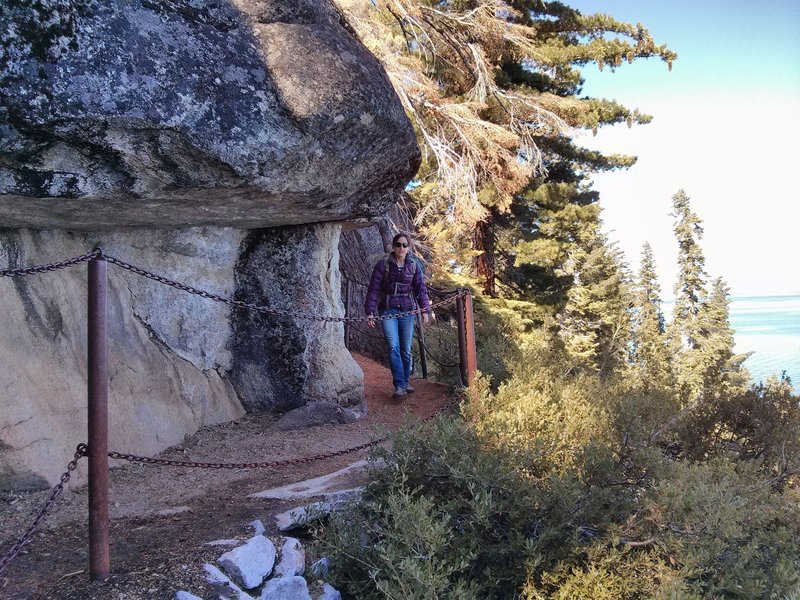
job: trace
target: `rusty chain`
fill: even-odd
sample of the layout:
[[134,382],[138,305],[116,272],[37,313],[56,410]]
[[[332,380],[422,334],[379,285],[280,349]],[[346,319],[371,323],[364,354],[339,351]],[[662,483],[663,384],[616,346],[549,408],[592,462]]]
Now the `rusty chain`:
[[27,529],[0,560],[0,574],[29,541],[41,522],[45,517],[47,512],[63,490],[65,484],[69,481],[71,474],[75,469],[79,460],[83,457],[88,455],[88,447],[84,442],[77,446],[73,459],[68,463],[66,471],[61,475],[59,483],[54,487],[49,497]]
[[151,272],[106,254],[102,254],[103,259],[125,270],[173,288],[217,302],[261,313],[322,322],[361,322],[390,320],[426,312],[450,303],[460,297],[469,293],[466,289],[460,290],[453,295],[441,301],[430,304],[428,309],[420,308],[388,315],[356,317],[352,316],[324,316],[306,312],[293,311],[286,309],[268,307],[233,299],[192,287]]
[[[430,294],[442,296],[450,296],[448,295],[458,294],[459,290],[460,289],[446,290],[434,287],[426,283],[426,287],[429,293]],[[360,287],[368,288],[370,284],[357,280],[353,279],[343,274],[342,277],[346,280]]]
[[426,342],[422,342],[423,349],[428,357],[441,367],[450,369],[455,368],[460,368],[461,365],[458,363],[445,363],[437,359],[430,350],[428,345]]
[[18,277],[55,271],[63,269],[88,261],[101,255],[102,253],[100,249],[94,249],[92,252],[60,262],[32,266],[27,268],[7,269],[0,270],[0,277]]
[[305,457],[271,461],[242,463],[222,463],[190,461],[145,457],[112,451],[108,453],[110,458],[132,462],[165,466],[170,466],[215,469],[255,469],[279,467],[305,463],[309,463],[358,451],[377,445],[386,441],[389,437],[383,437],[357,446],[332,452]]
[[0,277],[17,277],[56,271],[70,267],[95,258],[101,258],[125,270],[173,288],[217,302],[265,314],[271,314],[305,320],[309,320],[321,322],[361,322],[389,320],[422,313],[450,303],[470,291],[463,289],[458,291],[441,301],[430,304],[428,309],[420,308],[388,315],[356,317],[352,316],[324,316],[311,313],[263,306],[226,297],[203,290],[178,282],[123,261],[115,257],[103,253],[102,249],[96,247],[92,252],[60,262],[47,264],[24,268],[0,270]]
[[[339,450],[306,457],[262,462],[238,463],[221,463],[188,461],[145,457],[113,451],[108,453],[109,458],[144,464],[149,464],[165,466],[217,469],[250,469],[279,467],[312,462],[343,455],[373,447],[385,442],[389,439],[388,435],[359,445]],[[81,457],[88,456],[89,449],[87,444],[82,443],[77,446],[73,459],[68,463],[67,470],[62,474],[59,482],[53,489],[49,497],[27,529],[0,560],[0,574],[29,541],[50,508],[61,493]],[[426,423],[448,410],[455,404],[455,400],[451,400],[429,416],[420,420],[420,424]]]
[[[144,464],[196,468],[221,469],[254,469],[279,467],[314,462],[355,452],[376,446],[387,441],[391,437],[387,435],[356,446],[330,452],[304,457],[271,461],[242,463],[221,463],[190,461],[145,457],[112,451],[108,453],[109,458]],[[451,408],[455,403],[455,398],[430,415],[420,420],[419,425],[430,421]]]

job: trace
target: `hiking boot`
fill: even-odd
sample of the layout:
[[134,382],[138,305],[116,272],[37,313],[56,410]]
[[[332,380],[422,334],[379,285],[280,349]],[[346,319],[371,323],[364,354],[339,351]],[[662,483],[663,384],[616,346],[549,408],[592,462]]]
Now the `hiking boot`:
[[405,397],[407,394],[407,390],[401,387],[398,387],[398,389],[397,387],[392,395],[392,398],[398,398]]
[[405,392],[408,394],[414,393],[416,390],[411,385],[407,385],[405,388]]

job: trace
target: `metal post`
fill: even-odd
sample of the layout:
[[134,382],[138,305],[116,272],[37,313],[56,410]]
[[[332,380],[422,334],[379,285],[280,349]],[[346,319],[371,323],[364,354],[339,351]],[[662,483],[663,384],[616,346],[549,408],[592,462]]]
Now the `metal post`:
[[108,485],[108,381],[107,358],[107,261],[101,256],[89,261],[88,274],[88,421],[89,469],[88,473],[89,511],[90,577],[94,581],[107,579],[110,575]]
[[416,315],[418,327],[418,341],[421,367],[422,371],[422,377],[427,380],[428,377],[428,372],[427,359],[425,351],[425,345],[424,324],[422,314],[419,313]]
[[464,301],[465,346],[466,354],[466,381],[468,386],[473,385],[477,371],[477,359],[474,320],[473,306],[471,293],[468,290],[463,299]]
[[[468,385],[467,366],[466,340],[465,321],[465,317],[464,296],[460,294],[456,300],[457,320],[457,330],[459,350],[459,358],[460,372],[462,385]],[[457,291],[462,292],[462,290]]]
[[[351,316],[351,281],[346,278],[345,281],[345,316],[347,317]],[[349,321],[345,321],[344,326],[345,346],[348,351],[350,350],[351,338],[351,325]]]

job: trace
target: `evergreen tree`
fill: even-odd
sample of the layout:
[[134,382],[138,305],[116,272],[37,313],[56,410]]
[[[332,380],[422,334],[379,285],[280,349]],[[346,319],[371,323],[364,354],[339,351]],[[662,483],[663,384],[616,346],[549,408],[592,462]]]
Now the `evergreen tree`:
[[573,257],[568,263],[574,261],[574,284],[569,291],[565,308],[558,316],[559,332],[567,351],[579,366],[606,376],[625,363],[626,351],[630,337],[630,316],[628,312],[627,287],[620,250],[598,231],[584,254]]
[[679,251],[679,273],[675,288],[674,316],[670,328],[671,350],[675,358],[677,384],[685,401],[693,401],[702,397],[709,398],[745,388],[748,376],[741,366],[747,355],[734,355],[734,333],[729,322],[729,309],[728,288],[722,279],[715,279],[710,297],[706,289],[705,262],[700,243],[703,231],[700,218],[691,210],[689,198],[682,189],[673,196],[673,215],[676,220],[674,229]]
[[734,330],[730,327],[729,314],[729,288],[722,278],[716,278],[713,283],[711,294],[707,302],[703,304],[698,318],[699,330],[702,341],[700,349],[701,360],[699,367],[702,373],[703,392],[707,397],[741,392],[746,389],[749,376],[741,366],[748,354],[734,355]]
[[599,222],[600,209],[597,203],[580,192],[574,183],[560,182],[547,182],[539,177],[523,195],[513,210],[513,222],[503,223],[498,242],[499,249],[506,259],[499,275],[508,293],[521,298],[553,305],[555,310],[563,308],[567,293],[573,283],[573,270],[575,259],[584,255],[595,237]]
[[519,195],[508,216],[498,222],[499,234],[498,254],[503,257],[499,262],[498,277],[510,288],[508,292],[528,300],[562,307],[572,281],[563,268],[563,260],[591,239],[599,219],[599,194],[591,188],[590,177],[595,173],[630,167],[636,158],[616,155],[608,156],[581,148],[564,139],[540,140],[547,175],[533,178],[523,193]]
[[646,391],[651,388],[668,385],[670,370],[669,354],[665,329],[665,322],[661,307],[660,287],[658,283],[657,274],[651,246],[646,242],[642,249],[641,265],[633,296],[634,309],[633,352],[633,361],[638,371],[640,381]]
[[673,207],[672,215],[675,219],[674,232],[678,246],[678,277],[674,289],[675,297],[673,317],[669,331],[671,352],[675,358],[677,383],[682,396],[689,400],[697,398],[703,389],[704,370],[701,344],[704,334],[701,330],[700,313],[707,296],[706,287],[705,259],[700,244],[703,232],[701,219],[692,211],[688,196],[682,188],[672,197]]
[[[529,283],[513,269],[525,265],[526,259],[516,259],[514,245],[547,236],[539,231],[538,224],[548,217],[523,192],[551,182],[569,184],[572,190],[560,210],[587,206],[598,199],[589,189],[586,177],[590,171],[629,165],[634,159],[604,156],[576,147],[568,136],[574,128],[591,129],[620,122],[645,123],[651,118],[610,100],[582,97],[580,67],[592,62],[612,69],[637,58],[658,57],[670,64],[677,56],[664,46],[656,46],[646,28],[617,21],[606,15],[585,15],[558,2],[478,0],[389,0],[373,4],[359,0],[338,0],[360,37],[382,62],[418,132],[425,156],[419,173],[420,185],[414,191],[417,224],[435,248],[441,265],[468,257],[487,294],[506,293],[495,286],[498,278],[508,280],[512,291],[519,282],[523,291]],[[546,279],[564,282],[552,268],[547,256],[526,261]],[[517,205],[526,219],[514,219]],[[559,244],[569,235],[555,232]]]

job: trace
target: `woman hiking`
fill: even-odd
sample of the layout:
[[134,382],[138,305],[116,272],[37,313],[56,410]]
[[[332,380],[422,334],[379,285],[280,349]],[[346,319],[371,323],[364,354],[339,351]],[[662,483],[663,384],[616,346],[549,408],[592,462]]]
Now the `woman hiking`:
[[[418,306],[424,310],[423,321],[426,325],[431,319],[430,304],[422,270],[416,261],[410,254],[410,237],[405,234],[396,234],[392,241],[392,251],[374,266],[365,301],[365,312],[370,317],[393,315],[413,310]],[[411,349],[414,330],[415,313],[400,317],[381,320],[384,336],[387,346],[394,387],[393,398],[401,398],[415,391],[409,383],[412,365],[412,354]],[[368,321],[369,327],[376,327],[377,319],[371,317]]]

